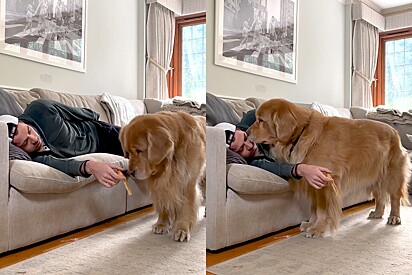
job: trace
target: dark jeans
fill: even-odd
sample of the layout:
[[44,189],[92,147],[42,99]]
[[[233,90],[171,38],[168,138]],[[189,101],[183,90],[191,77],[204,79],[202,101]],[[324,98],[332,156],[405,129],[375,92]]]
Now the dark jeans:
[[119,135],[121,127],[100,121],[95,121],[94,123],[96,127],[97,132],[99,141],[98,147],[96,152],[101,153],[109,153],[122,156],[124,155],[119,138]]

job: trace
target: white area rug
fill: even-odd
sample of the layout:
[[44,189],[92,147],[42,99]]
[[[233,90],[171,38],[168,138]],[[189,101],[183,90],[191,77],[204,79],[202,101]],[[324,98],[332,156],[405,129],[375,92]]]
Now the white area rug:
[[29,275],[60,274],[111,274],[117,274],[121,275],[132,274],[205,274],[205,235],[205,218],[203,218],[204,208],[202,206],[200,220],[192,232],[190,241],[182,243],[174,241],[170,232],[166,235],[156,235],[151,232],[151,226],[157,221],[157,216],[153,214],[126,223],[72,243],[0,270],[0,274],[25,274]]
[[386,225],[387,212],[383,219],[377,220],[366,220],[371,207],[353,215],[346,217],[342,220],[340,229],[336,232],[334,237],[329,236],[324,238],[316,239],[305,238],[303,233],[220,264],[211,267],[206,270],[216,274],[299,274],[381,274],[412,274],[412,207],[402,207],[401,211],[402,225],[396,226]]

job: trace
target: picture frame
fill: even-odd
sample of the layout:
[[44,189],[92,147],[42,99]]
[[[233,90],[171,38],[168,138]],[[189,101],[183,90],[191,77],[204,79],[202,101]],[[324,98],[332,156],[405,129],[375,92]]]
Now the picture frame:
[[86,0],[0,0],[0,53],[63,68],[80,72],[86,72]]
[[298,0],[216,0],[215,31],[215,64],[237,70],[293,83],[297,83],[297,46]]

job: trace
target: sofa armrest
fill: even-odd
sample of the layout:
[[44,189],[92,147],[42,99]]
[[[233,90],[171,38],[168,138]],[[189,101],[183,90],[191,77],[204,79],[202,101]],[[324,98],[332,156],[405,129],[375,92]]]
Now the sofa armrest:
[[226,193],[227,189],[226,178],[226,155],[225,134],[223,129],[206,126],[206,156],[207,160],[206,173],[206,245],[207,249],[215,250],[216,248],[225,247],[221,243],[226,241],[225,235],[221,232],[226,232]]
[[0,121],[0,166],[2,170],[0,174],[0,253],[8,250],[9,229],[8,214],[8,208],[9,186],[9,144],[6,124]]

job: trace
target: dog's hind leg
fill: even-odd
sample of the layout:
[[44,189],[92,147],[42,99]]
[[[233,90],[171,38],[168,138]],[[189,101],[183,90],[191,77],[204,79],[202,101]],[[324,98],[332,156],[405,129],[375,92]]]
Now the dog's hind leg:
[[394,225],[401,224],[400,211],[400,206],[402,202],[405,205],[410,205],[409,200],[408,188],[408,184],[410,177],[410,162],[409,158],[404,151],[398,149],[393,158],[388,168],[386,178],[387,182],[386,189],[390,196],[391,206],[390,216],[388,218],[387,224]]
[[401,202],[399,194],[391,194],[390,196],[391,204],[391,208],[390,215],[388,218],[387,224],[394,225],[396,225],[401,224],[400,211],[400,206]]
[[402,201],[407,205],[409,204],[408,195],[408,185],[407,181],[408,177],[403,174],[400,174],[398,170],[398,174],[395,176],[393,172],[391,175],[390,184],[388,187],[388,192],[390,196],[391,210],[388,219],[387,223],[391,225],[396,225],[401,224],[400,211],[400,206]]

